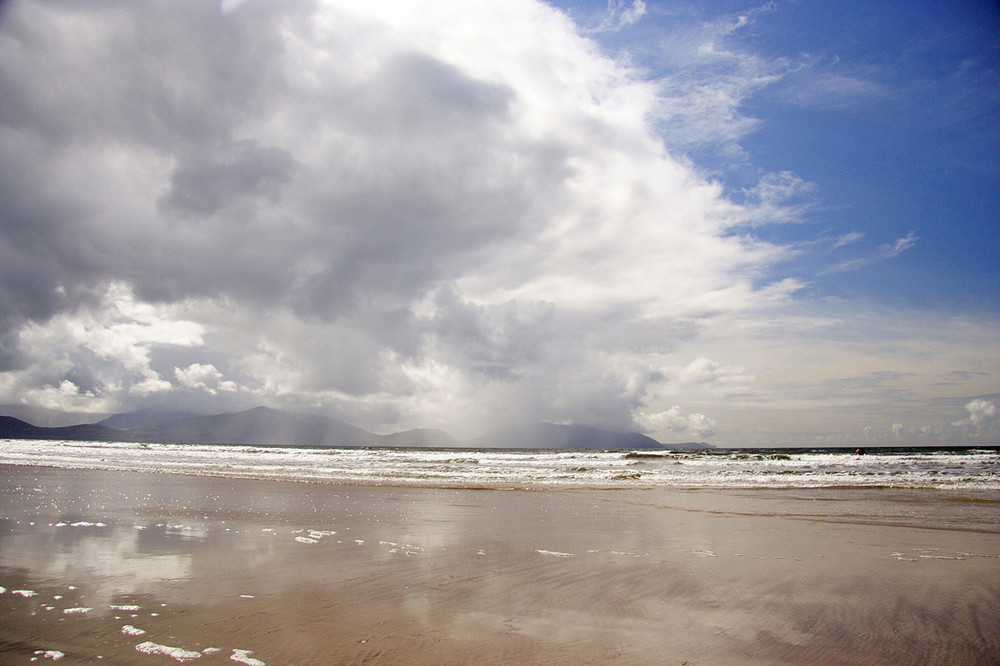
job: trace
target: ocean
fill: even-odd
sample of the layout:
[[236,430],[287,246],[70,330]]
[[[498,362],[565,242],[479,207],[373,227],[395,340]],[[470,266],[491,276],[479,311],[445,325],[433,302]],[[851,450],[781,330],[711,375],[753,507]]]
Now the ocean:
[[634,451],[570,450],[370,448],[295,448],[291,447],[20,440],[0,440],[0,464],[137,472],[160,472],[217,477],[349,484],[473,488],[588,487],[592,488],[665,487],[678,489],[827,488],[899,488],[983,491],[1000,491],[1000,448],[869,448],[863,455],[845,449],[718,449]]

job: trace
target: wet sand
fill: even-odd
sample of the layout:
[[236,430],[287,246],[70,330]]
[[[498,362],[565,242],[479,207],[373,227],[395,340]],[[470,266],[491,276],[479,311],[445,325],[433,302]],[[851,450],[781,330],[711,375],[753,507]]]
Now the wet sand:
[[718,491],[551,489],[529,491],[374,487],[223,479],[190,476],[0,466],[0,664],[58,661],[62,664],[213,664],[464,664],[468,663],[779,664],[1000,663],[1000,497],[935,491],[870,489]]

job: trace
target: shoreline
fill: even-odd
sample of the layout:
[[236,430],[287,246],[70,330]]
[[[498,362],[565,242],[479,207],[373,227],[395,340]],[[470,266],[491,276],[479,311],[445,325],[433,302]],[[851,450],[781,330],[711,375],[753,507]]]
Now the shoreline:
[[[858,489],[724,490],[553,488],[539,492],[301,483],[198,476],[0,465],[0,608],[0,663],[17,662],[58,650],[71,663],[177,663],[166,656],[137,648],[149,643],[199,653],[196,663],[261,662],[265,664],[378,663],[805,663],[994,662],[1000,654],[1000,501],[952,501],[939,491]],[[125,625],[146,634],[123,634]]]

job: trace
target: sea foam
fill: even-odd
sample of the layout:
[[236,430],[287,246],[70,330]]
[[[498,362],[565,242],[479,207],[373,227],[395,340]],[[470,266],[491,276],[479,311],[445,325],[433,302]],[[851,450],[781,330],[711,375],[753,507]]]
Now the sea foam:
[[[714,488],[860,488],[864,487],[927,488],[950,490],[1000,490],[1000,468],[996,449],[909,448],[869,450],[865,456],[837,449],[782,449],[623,451],[558,450],[478,450],[474,451],[419,449],[301,449],[277,446],[256,446],[251,453],[241,446],[144,444],[124,442],[80,442],[27,440],[4,440],[0,453],[0,464],[45,465],[74,469],[106,469],[126,471],[163,471],[192,475],[348,483],[462,487],[535,487],[540,486]],[[302,537],[316,539],[329,534],[302,530]],[[58,522],[53,527],[65,527],[70,523]]]
[[136,645],[136,650],[142,653],[152,655],[163,655],[168,656],[178,661],[182,662],[193,659],[199,658],[203,655],[199,652],[187,650],[182,648],[166,646],[149,641]]
[[266,666],[265,662],[255,658],[251,657],[252,651],[246,650],[234,649],[230,659],[232,661],[244,664],[247,666]]

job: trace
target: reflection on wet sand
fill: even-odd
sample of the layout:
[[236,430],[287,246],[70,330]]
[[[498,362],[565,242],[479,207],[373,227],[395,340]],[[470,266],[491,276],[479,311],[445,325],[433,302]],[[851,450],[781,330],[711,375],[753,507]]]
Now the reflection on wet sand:
[[190,576],[192,555],[184,551],[168,552],[169,538],[164,530],[155,525],[144,528],[140,526],[125,526],[81,528],[68,526],[14,532],[0,537],[3,554],[0,558],[4,566],[29,571],[32,577],[45,581],[73,581],[88,582],[94,598],[88,598],[85,603],[104,610],[119,596],[149,593],[162,585],[164,581],[184,579]]
[[[0,467],[0,661],[61,658],[63,663],[166,663],[198,659],[198,663],[315,664],[381,661],[392,663],[551,663],[699,661],[710,663],[870,663],[987,661],[1000,650],[1000,576],[998,532],[986,533],[996,517],[996,502],[961,503],[974,529],[956,527],[950,501],[929,491],[913,491],[901,498],[888,491],[765,493],[571,490],[497,491],[353,487],[110,472]],[[919,506],[920,524],[906,517],[910,506]]]

